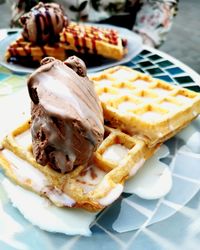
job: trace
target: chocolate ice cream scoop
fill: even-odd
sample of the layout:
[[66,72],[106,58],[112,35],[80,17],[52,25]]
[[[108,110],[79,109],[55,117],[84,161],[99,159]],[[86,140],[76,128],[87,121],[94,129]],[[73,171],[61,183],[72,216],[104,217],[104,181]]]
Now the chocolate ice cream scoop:
[[41,2],[39,4],[34,7],[26,14],[21,17],[20,21],[23,27],[23,31],[22,34],[25,40],[27,40],[36,44],[39,44],[52,43],[59,37],[59,33],[61,32],[63,28],[67,26],[68,22],[68,18],[64,15],[63,11],[59,5],[55,3],[47,3],[45,4]]
[[32,115],[32,123],[31,128],[33,149],[33,153],[37,162],[43,165],[49,164],[53,168],[63,173],[69,172],[77,165],[85,164],[91,159],[93,152],[97,149],[98,145],[102,142],[104,133],[102,109],[98,97],[95,92],[93,84],[86,75],[86,69],[84,63],[78,58],[75,57],[67,59],[70,63],[70,67],[67,66],[67,62],[62,62],[51,57],[42,60],[42,64],[30,77],[28,81],[28,88],[32,103],[31,113]]

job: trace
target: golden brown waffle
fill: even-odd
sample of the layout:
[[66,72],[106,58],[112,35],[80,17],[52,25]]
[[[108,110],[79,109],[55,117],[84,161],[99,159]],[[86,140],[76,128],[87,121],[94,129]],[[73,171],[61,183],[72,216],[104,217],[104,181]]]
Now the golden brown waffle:
[[[4,139],[0,153],[0,164],[3,168],[7,176],[19,185],[49,199],[56,205],[62,207],[77,207],[86,209],[90,211],[99,211],[117,199],[123,190],[124,182],[131,176],[135,174],[144,163],[166,139],[172,136],[185,126],[200,113],[200,95],[192,91],[171,85],[165,82],[155,79],[126,67],[118,66],[94,75],[91,78],[94,82],[103,107],[105,118],[111,126],[106,128],[103,142],[94,154],[91,162],[86,166],[80,166],[71,172],[66,174],[62,174],[57,172],[48,166],[42,166],[35,161],[30,143],[25,146],[20,144],[19,139],[21,136],[21,141],[26,133],[30,134],[30,123],[27,122],[15,130]],[[126,131],[130,134],[128,134],[121,131]],[[117,127],[117,130],[111,127]]]
[[95,83],[96,90],[100,98],[103,107],[104,117],[112,127],[118,128],[132,135],[136,134],[146,142],[149,147],[153,147],[159,143],[163,142],[174,135],[180,130],[197,117],[200,112],[200,94],[190,90],[176,86],[170,84],[143,74],[124,66],[117,66],[93,75],[91,78]]
[[[124,181],[131,176],[134,175],[143,164],[154,152],[158,146],[149,149],[144,142],[136,137],[131,137],[116,129],[106,128],[105,136],[104,140],[98,149],[94,154],[93,160],[89,163],[87,167],[80,166],[71,172],[66,174],[62,174],[57,172],[48,166],[42,166],[37,163],[33,156],[30,144],[24,145],[20,144],[19,137],[23,138],[22,136],[30,132],[30,122],[26,122],[16,129],[4,139],[0,153],[0,164],[9,178],[17,184],[51,200],[56,205],[62,207],[78,207],[86,209],[90,211],[99,211],[117,199],[123,190]],[[109,153],[110,150],[116,154]]]
[[125,40],[121,39],[117,31],[113,29],[102,28],[97,26],[94,26],[72,22],[60,33],[60,41],[62,46],[67,50],[72,50],[76,52],[82,53],[86,53],[100,55],[104,57],[118,60],[122,59],[127,52],[127,50],[125,47],[126,43]]
[[20,37],[9,46],[6,52],[5,56],[7,61],[9,61],[13,59],[16,59],[18,63],[22,62],[26,63],[25,62],[29,63],[36,62],[40,63],[40,62],[45,56],[54,57],[60,60],[64,60],[66,59],[65,50],[64,48],[60,47],[59,43],[54,44],[53,46],[47,45],[40,46],[36,45],[24,40],[23,37]]

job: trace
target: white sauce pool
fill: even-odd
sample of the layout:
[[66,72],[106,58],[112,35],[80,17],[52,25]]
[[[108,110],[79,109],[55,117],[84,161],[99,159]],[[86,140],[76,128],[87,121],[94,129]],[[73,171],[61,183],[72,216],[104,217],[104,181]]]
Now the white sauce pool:
[[160,149],[156,152],[154,156],[153,156],[145,162],[144,166],[140,169],[134,177],[126,182],[124,192],[131,193],[133,193],[144,199],[157,199],[162,197],[166,195],[170,190],[172,186],[172,177],[171,172],[167,165],[159,161],[159,159],[164,157],[168,155],[169,153],[167,146],[163,145],[162,145]]
[[51,232],[62,233],[68,235],[75,235],[79,234],[82,235],[87,236],[91,235],[90,226],[91,222],[95,219],[96,213],[92,213],[79,209],[59,208],[53,205],[46,199],[32,192],[15,185],[6,178],[3,178],[2,185],[6,192],[14,207],[18,209],[28,221],[42,229]]

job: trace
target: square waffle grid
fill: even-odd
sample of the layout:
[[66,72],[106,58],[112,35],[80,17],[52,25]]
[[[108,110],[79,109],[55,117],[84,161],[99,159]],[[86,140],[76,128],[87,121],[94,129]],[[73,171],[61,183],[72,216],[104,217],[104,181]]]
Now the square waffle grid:
[[96,90],[100,98],[103,107],[105,120],[107,120],[111,126],[118,127],[132,135],[137,134],[145,140],[150,147],[154,146],[159,143],[161,143],[172,136],[185,126],[199,114],[200,110],[200,95],[196,92],[174,86],[159,79],[153,78],[142,73],[138,72],[126,67],[118,66],[104,71],[95,75],[91,79],[94,81]]
[[[196,210],[194,210],[197,206],[196,202],[200,197],[200,193],[197,193],[191,201],[183,209],[179,211],[175,209],[177,205],[176,200],[166,204],[166,200],[158,200],[145,202],[141,199],[133,195],[123,194],[121,199],[114,203],[112,207],[106,208],[103,212],[98,215],[91,228],[94,236],[88,238],[77,236],[71,237],[48,234],[44,235],[44,241],[42,241],[43,237],[41,236],[40,241],[49,244],[59,250],[69,248],[72,250],[76,250],[86,246],[93,246],[96,241],[95,249],[101,249],[108,246],[117,249],[146,249],[152,246],[156,249],[176,249],[180,248],[180,242],[178,239],[181,239],[183,244],[188,235],[188,230],[183,230],[183,228],[195,226],[197,221],[192,222],[192,218]],[[180,85],[189,89],[200,92],[200,87],[190,74],[183,67],[175,65],[173,61],[167,59],[163,56],[151,50],[145,49],[135,58],[125,65],[144,73],[151,74],[153,77],[161,79],[176,85]],[[0,93],[4,95],[8,95],[13,93],[25,85],[24,76],[13,75],[10,71],[0,66]],[[123,209],[131,215],[131,218],[137,218],[137,222],[139,229],[130,232],[118,233],[114,230],[112,226],[119,214]],[[173,139],[166,143],[170,149],[170,155],[163,159],[168,165],[172,162],[178,148],[178,141]],[[183,177],[184,182],[183,191],[192,185],[200,184],[194,177],[184,179],[183,175],[176,178],[180,181]],[[151,221],[156,222],[160,220],[160,216],[169,217],[165,212],[166,210],[172,217],[147,228]],[[21,232],[23,237],[29,237],[31,228],[29,226],[29,230]],[[21,77],[23,84],[15,86],[16,82],[15,77]],[[177,235],[173,230],[166,230],[166,228],[175,228],[181,232],[181,235]],[[192,241],[197,241],[197,236],[195,230],[191,236]],[[123,220],[126,225],[131,225],[131,221],[128,216],[128,221]],[[157,70],[148,72],[148,69],[160,68]],[[125,206],[121,203],[125,199]],[[180,223],[175,225],[176,220]],[[57,244],[62,241],[60,245]],[[178,67],[178,73],[176,70]],[[175,239],[177,237],[177,242]]]

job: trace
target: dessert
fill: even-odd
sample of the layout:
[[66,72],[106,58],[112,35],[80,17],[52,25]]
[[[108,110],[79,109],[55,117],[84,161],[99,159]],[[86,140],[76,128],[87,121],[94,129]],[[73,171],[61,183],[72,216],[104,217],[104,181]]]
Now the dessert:
[[35,44],[39,44],[52,43],[55,41],[59,40],[59,34],[68,23],[68,19],[67,18],[64,14],[61,8],[58,4],[54,3],[47,3],[45,4],[41,2],[40,3],[31,9],[31,11],[21,17],[20,21],[22,25],[23,29],[22,35],[25,40],[31,42]]
[[119,33],[114,29],[103,28],[89,25],[85,25],[80,23],[70,22],[63,12],[59,5],[55,3],[40,3],[32,8],[31,11],[21,17],[21,22],[23,29],[21,36],[15,41],[11,43],[6,52],[5,58],[9,62],[16,63],[31,67],[38,67],[40,62],[44,57],[51,56],[63,61],[70,56],[76,54],[85,60],[87,64],[91,64],[92,67],[103,63],[102,58],[106,58],[115,60],[119,60],[123,58],[127,52],[127,40],[120,38]]
[[81,59],[74,56],[62,62],[53,58],[46,58],[41,61],[42,66],[37,69],[29,78],[28,83],[29,94],[32,101],[31,116],[31,130],[32,136],[33,154],[39,164],[44,165],[48,164],[62,173],[69,172],[76,166],[86,164],[90,159],[103,139],[104,128],[103,125],[103,115],[99,100],[95,92],[93,84],[86,75],[86,67]]
[[40,60],[47,56],[51,56],[61,60],[65,60],[66,58],[65,50],[60,47],[59,40],[59,34],[64,27],[68,25],[68,18],[64,14],[61,8],[58,4],[54,3],[45,3],[40,2],[40,3],[31,9],[31,11],[24,15],[20,19],[23,29],[21,36],[9,46],[6,52],[5,56],[7,61],[27,65],[31,67],[39,65]]
[[[200,112],[199,106],[200,98],[200,94],[178,87],[173,86],[164,82],[133,70],[127,67],[119,66],[104,71],[96,74],[89,78],[93,80],[103,108],[106,125],[103,140],[86,165],[80,165],[68,172],[57,171],[48,164],[44,166],[37,162],[33,154],[34,143],[31,145],[20,145],[18,138],[28,132],[30,136],[30,128],[34,124],[28,121],[17,128],[3,140],[2,144],[3,148],[0,152],[0,163],[4,170],[6,175],[16,183],[21,186],[49,199],[57,206],[64,207],[76,207],[83,208],[90,211],[99,211],[114,202],[120,195],[123,191],[125,181],[132,176],[134,176],[148,158],[151,157],[164,141],[172,136],[179,131],[196,117]],[[76,60],[75,67],[71,58],[67,63],[70,67],[80,74],[85,78],[85,72],[80,64]],[[33,106],[38,105],[38,101],[41,97],[41,91],[36,96],[34,90],[30,94],[34,102]],[[55,63],[55,60],[42,66],[46,67]],[[162,122],[157,121],[158,114]]]
[[119,33],[113,29],[103,28],[96,26],[72,22],[70,22],[68,26],[64,28],[60,34],[60,46],[66,49],[67,51],[70,50],[86,56],[86,55],[91,54],[97,55],[112,59],[118,60],[122,59],[127,52],[127,40],[120,38]]
[[[132,137],[118,130],[113,129],[109,127],[105,128],[104,140],[93,156],[93,160],[88,162],[87,166],[80,165],[71,172],[63,174],[55,170],[48,165],[43,166],[37,163],[33,154],[31,145],[24,146],[22,147],[18,141],[18,138],[24,136],[28,131],[30,134],[30,121],[27,121],[5,138],[2,144],[3,148],[0,152],[0,163],[5,172],[6,176],[10,178],[15,183],[42,196],[47,198],[58,207],[71,207],[82,208],[93,212],[98,211],[109,205],[117,199],[123,191],[124,181],[135,174],[142,166],[146,160],[150,157],[159,146],[149,149],[144,142],[136,137]],[[109,148],[115,146],[117,149],[113,158],[108,160],[107,153]],[[115,157],[122,151],[121,158]]]

